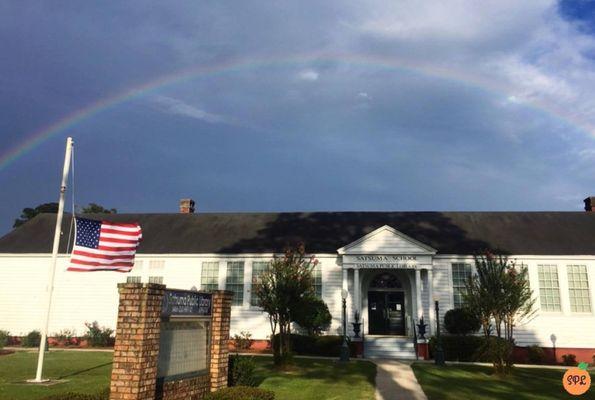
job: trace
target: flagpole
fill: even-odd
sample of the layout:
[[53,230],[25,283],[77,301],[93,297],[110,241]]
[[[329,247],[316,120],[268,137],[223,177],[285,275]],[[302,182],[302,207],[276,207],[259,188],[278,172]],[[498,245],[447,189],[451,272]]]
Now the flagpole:
[[44,318],[44,322],[41,333],[41,339],[39,349],[37,369],[35,379],[29,381],[37,383],[48,381],[42,379],[43,365],[49,326],[49,319],[50,315],[56,266],[60,240],[65,198],[65,194],[70,166],[73,141],[71,137],[67,137],[66,147],[61,185],[60,190],[59,204],[54,237],[52,255],[48,284],[46,290],[46,310]]

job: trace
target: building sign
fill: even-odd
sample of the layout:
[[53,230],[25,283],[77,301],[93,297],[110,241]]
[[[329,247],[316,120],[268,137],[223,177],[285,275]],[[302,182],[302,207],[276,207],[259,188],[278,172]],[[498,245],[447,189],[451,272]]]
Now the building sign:
[[212,295],[209,293],[204,293],[192,291],[176,290],[166,290],[163,299],[161,314],[162,317],[181,316],[191,316],[198,317],[211,316],[212,310]]
[[177,380],[187,377],[194,376],[208,372],[209,363],[210,333],[210,321],[204,320],[195,320],[184,318],[174,318],[170,320],[161,322],[160,345],[159,352],[157,377],[166,380]]
[[431,263],[431,257],[424,255],[343,255],[343,263],[344,267],[362,269],[416,269],[422,264],[426,265]]

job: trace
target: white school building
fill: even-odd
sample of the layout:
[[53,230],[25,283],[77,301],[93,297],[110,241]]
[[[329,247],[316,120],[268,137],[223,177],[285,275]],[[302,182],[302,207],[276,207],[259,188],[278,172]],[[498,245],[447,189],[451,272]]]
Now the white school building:
[[[441,319],[446,311],[461,305],[465,279],[473,270],[473,255],[486,250],[509,255],[510,259],[527,267],[538,310],[533,319],[516,328],[515,337],[518,346],[535,344],[577,354],[595,355],[595,196],[585,200],[585,211],[577,212],[315,212],[277,213],[194,213],[193,201],[181,201],[181,213],[86,215],[91,218],[123,222],[139,222],[143,230],[143,237],[132,272],[125,274],[114,272],[66,272],[68,238],[71,222],[70,215],[64,218],[49,330],[50,337],[64,328],[83,334],[85,322],[98,321],[100,325],[115,327],[118,301],[117,283],[131,281],[162,283],[172,288],[205,290],[226,289],[234,292],[231,335],[247,330],[256,339],[266,339],[271,334],[267,316],[257,307],[252,285],[259,273],[275,254],[281,255],[286,246],[300,242],[320,261],[315,269],[316,292],[326,302],[333,317],[329,334],[341,334],[342,289],[348,290],[347,313],[350,323],[356,310],[361,315],[363,335],[368,339],[393,337],[405,342],[412,342],[414,324],[423,316],[432,336],[436,329],[434,301],[439,300]],[[41,214],[0,239],[0,328],[18,337],[41,327],[56,214]]]

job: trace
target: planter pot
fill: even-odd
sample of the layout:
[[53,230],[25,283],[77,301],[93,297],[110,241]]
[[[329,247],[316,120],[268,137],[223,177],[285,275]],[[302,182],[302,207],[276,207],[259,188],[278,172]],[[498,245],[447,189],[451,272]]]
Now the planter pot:
[[354,333],[354,337],[357,338],[361,337],[360,336],[359,334],[361,330],[361,323],[359,322],[354,322],[356,323],[352,323]]

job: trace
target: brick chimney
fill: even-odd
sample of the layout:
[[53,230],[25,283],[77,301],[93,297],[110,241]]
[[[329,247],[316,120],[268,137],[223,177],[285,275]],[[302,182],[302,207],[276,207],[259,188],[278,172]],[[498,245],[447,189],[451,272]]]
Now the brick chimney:
[[590,212],[595,212],[595,196],[592,196],[588,197],[584,200],[585,206],[585,211]]
[[195,204],[194,200],[193,200],[189,198],[185,199],[181,199],[179,204],[180,208],[180,213],[186,214],[190,214],[195,212]]

